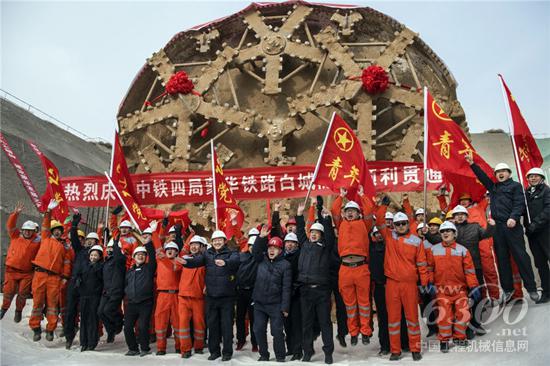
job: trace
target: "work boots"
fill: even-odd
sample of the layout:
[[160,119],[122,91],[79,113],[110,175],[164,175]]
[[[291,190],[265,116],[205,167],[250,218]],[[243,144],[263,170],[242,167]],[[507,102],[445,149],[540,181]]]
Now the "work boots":
[[15,311],[14,320],[15,323],[19,323],[22,319],[22,311]]
[[40,340],[41,338],[41,330],[40,328],[37,328],[33,329],[34,334],[33,337],[33,341],[36,342]]

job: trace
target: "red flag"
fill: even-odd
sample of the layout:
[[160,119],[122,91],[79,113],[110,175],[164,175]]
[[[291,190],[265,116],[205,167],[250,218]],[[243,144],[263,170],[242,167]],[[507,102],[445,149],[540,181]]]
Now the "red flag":
[[425,123],[425,144],[424,148],[425,154],[425,168],[429,170],[438,170],[442,172],[445,181],[453,186],[453,195],[451,199],[451,208],[458,203],[458,196],[464,193],[469,193],[474,202],[479,202],[484,196],[486,189],[478,180],[466,161],[464,156],[471,151],[475,163],[483,169],[489,177],[493,177],[493,172],[491,168],[475,150],[460,126],[449,117],[436,102],[426,88],[424,89],[425,97],[424,115]]
[[498,74],[500,79],[510,127],[510,131],[514,152],[515,161],[519,179],[525,187],[528,185],[528,181],[524,179],[525,174],[531,169],[537,167],[541,167],[543,163],[543,159],[539,149],[527,124],[521,113],[519,107],[510,90],[500,74]]
[[[240,230],[244,221],[244,214],[233,197],[230,187],[227,183],[224,176],[223,170],[214,148],[213,141],[211,140],[212,171],[213,183],[213,195],[217,229],[224,231],[229,240],[234,234],[234,230]],[[237,225],[234,228],[231,222],[231,215],[236,214]]]
[[135,199],[135,195],[133,191],[133,186],[124,156],[122,148],[119,140],[118,133],[115,132],[115,137],[113,145],[113,153],[111,165],[111,174],[110,176],[105,173],[132,222],[142,231],[149,226],[150,220],[143,211],[139,204]]
[[57,168],[40,150],[32,141],[27,141],[32,150],[35,152],[40,159],[46,176],[46,190],[41,199],[41,207],[45,210],[48,206],[50,200],[55,199],[59,204],[52,212],[52,217],[63,223],[69,214],[69,207],[64,192],[64,188],[61,182],[59,172]]
[[316,184],[329,187],[334,192],[339,192],[340,188],[346,188],[348,191],[348,199],[356,199],[355,195],[359,186],[363,186],[365,194],[369,197],[373,197],[376,194],[374,184],[367,164],[362,151],[360,143],[353,131],[341,117],[334,113],[326,135],[311,185]]

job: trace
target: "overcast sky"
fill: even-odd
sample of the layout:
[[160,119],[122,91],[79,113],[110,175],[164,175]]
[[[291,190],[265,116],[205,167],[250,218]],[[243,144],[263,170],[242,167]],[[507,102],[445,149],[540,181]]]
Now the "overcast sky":
[[[195,25],[237,12],[250,3],[241,1],[149,2],[48,2],[1,1],[1,87],[90,136],[111,139],[117,109],[131,82],[147,57],[164,46],[174,34]],[[508,129],[497,73],[503,73],[533,133],[539,137],[550,137],[550,2],[366,2],[349,0],[342,3],[370,6],[398,20],[417,33],[446,63],[458,82],[458,96],[465,110],[471,131],[480,132],[490,128]],[[326,0],[335,4],[339,0]]]

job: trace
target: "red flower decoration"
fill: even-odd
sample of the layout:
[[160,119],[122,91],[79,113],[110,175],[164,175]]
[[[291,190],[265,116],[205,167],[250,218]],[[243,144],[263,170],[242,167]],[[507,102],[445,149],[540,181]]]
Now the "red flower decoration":
[[374,94],[383,93],[387,89],[389,82],[389,78],[387,72],[381,67],[377,65],[372,65],[364,69],[363,69],[361,78],[362,82],[362,86],[365,91],[370,94]]
[[183,71],[180,71],[171,76],[171,77],[166,85],[166,93],[171,95],[180,94],[187,94],[192,92],[194,87],[193,82],[189,78],[187,74]]

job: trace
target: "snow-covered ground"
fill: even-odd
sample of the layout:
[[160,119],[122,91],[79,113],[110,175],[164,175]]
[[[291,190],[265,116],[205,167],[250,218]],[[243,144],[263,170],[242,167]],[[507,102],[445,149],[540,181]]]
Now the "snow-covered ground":
[[[507,307],[492,314],[495,319],[485,326],[490,334],[475,339],[470,348],[462,351],[457,348],[452,348],[449,354],[440,354],[438,342],[433,337],[427,340],[423,353],[424,359],[418,363],[413,363],[410,353],[406,355],[399,363],[389,361],[387,357],[378,357],[378,343],[376,332],[370,345],[342,348],[336,342],[334,358],[335,365],[391,365],[400,364],[461,366],[468,365],[490,365],[501,366],[522,364],[526,366],[550,365],[550,304],[538,305],[530,302]],[[127,357],[123,355],[127,350],[122,334],[118,335],[114,344],[105,344],[105,336],[95,351],[81,353],[77,339],[71,350],[65,350],[64,339],[56,336],[53,342],[46,342],[44,334],[41,341],[36,343],[32,341],[32,332],[27,325],[31,306],[30,300],[25,308],[23,320],[17,325],[13,321],[15,303],[0,323],[1,350],[0,365],[17,366],[38,365],[42,366],[103,365],[113,366],[148,365],[161,366],[179,363],[193,365],[212,365],[213,362],[207,361],[208,352],[202,355],[194,355],[188,360],[181,359],[176,353],[169,353],[165,356]],[[214,363],[226,365],[254,365],[259,355],[252,352],[249,342],[243,351],[235,351],[232,361],[223,363],[218,359]],[[324,364],[320,337],[315,346],[317,352],[311,361],[315,364]],[[168,352],[173,351],[173,337],[168,342]],[[272,351],[272,361],[261,364],[276,365]],[[424,326],[423,334],[427,333]],[[299,364],[295,361],[289,364]]]

